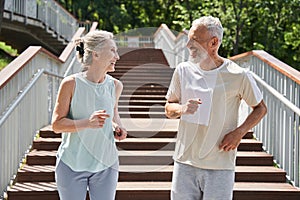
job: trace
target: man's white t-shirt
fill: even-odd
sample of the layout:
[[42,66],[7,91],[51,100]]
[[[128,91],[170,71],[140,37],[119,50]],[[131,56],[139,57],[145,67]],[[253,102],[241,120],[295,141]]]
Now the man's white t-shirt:
[[225,135],[236,128],[238,124],[238,116],[239,106],[242,99],[250,106],[254,106],[261,102],[262,95],[249,71],[239,66],[228,59],[225,59],[224,63],[216,69],[208,71],[204,71],[198,66],[190,62],[184,62],[178,65],[174,72],[166,98],[169,102],[178,102],[183,105],[190,99],[200,98],[202,102],[199,106],[197,112],[192,115],[182,115],[180,120],[174,156],[174,160],[186,164],[205,169],[214,169],[231,170],[235,169],[236,150],[227,152],[220,150],[219,145]]

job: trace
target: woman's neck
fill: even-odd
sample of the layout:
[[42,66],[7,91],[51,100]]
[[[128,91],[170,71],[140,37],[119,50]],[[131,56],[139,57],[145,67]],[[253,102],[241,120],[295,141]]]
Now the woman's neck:
[[101,70],[101,68],[99,65],[98,67],[88,66],[88,70],[85,73],[86,77],[89,81],[97,83],[101,83],[105,80],[106,72],[106,71]]

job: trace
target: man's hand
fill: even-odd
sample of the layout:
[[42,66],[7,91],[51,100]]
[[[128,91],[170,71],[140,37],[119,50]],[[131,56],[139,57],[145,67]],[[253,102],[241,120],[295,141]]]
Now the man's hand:
[[242,133],[237,129],[233,130],[235,131],[232,131],[225,135],[220,145],[219,146],[220,150],[228,151],[236,149],[239,145],[242,139],[244,134]]
[[197,110],[200,104],[202,103],[200,99],[189,99],[187,103],[183,105],[182,105],[177,102],[167,102],[165,106],[165,112],[167,117],[170,118],[175,119],[179,117],[184,114],[194,114]]
[[181,106],[181,114],[194,114],[197,110],[199,106],[199,104],[201,104],[202,103],[200,99],[189,99],[187,103]]

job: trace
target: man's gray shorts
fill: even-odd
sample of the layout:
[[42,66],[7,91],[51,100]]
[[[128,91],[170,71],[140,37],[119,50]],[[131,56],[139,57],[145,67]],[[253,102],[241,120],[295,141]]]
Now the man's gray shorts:
[[195,167],[177,162],[175,162],[174,165],[172,184],[171,199],[174,200],[232,200],[233,193],[234,179],[235,174],[234,170],[210,170],[197,168]]

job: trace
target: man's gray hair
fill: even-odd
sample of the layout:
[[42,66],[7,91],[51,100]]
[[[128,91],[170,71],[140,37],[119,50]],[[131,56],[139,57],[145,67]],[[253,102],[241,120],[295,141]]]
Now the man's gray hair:
[[210,16],[204,16],[197,19],[192,22],[192,26],[197,27],[201,26],[205,26],[212,37],[214,36],[218,38],[221,44],[223,36],[223,32],[224,32],[222,25],[219,19],[219,18],[214,17]]

